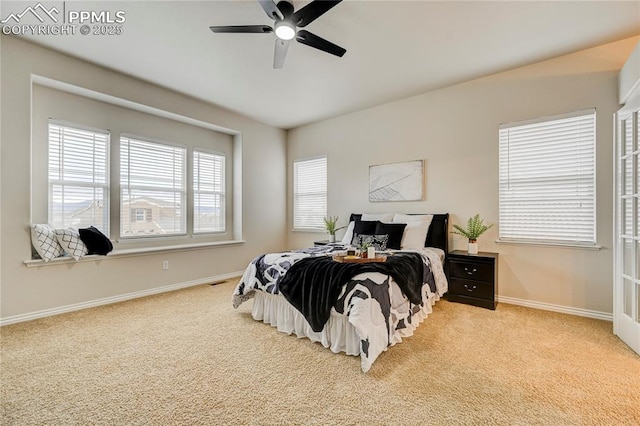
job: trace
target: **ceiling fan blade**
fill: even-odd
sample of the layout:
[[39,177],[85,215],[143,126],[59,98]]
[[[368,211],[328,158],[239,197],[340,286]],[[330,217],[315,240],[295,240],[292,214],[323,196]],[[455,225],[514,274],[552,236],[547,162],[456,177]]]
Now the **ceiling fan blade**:
[[336,45],[308,31],[304,30],[299,30],[296,36],[296,40],[301,43],[334,55],[340,57],[342,57],[346,53],[346,49]]
[[239,26],[210,26],[211,31],[215,33],[270,33],[274,31],[270,26],[264,25],[241,25]]
[[292,21],[297,27],[304,27],[322,15],[336,5],[342,1],[340,0],[333,1],[325,0],[315,0],[293,14]]
[[271,19],[276,20],[280,20],[285,19],[283,15],[276,5],[273,0],[258,0],[258,1],[265,12]]
[[279,69],[283,67],[290,41],[291,40],[282,40],[276,37],[275,44],[274,58],[273,69]]

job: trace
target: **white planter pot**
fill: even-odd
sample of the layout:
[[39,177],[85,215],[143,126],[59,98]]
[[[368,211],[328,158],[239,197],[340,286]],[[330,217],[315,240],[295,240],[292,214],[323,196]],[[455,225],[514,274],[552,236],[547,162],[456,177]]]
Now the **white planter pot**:
[[476,241],[475,243],[469,242],[468,245],[468,253],[471,254],[478,254],[478,244]]
[[329,242],[331,243],[335,243],[336,239],[336,238],[335,234],[330,234],[329,237]]

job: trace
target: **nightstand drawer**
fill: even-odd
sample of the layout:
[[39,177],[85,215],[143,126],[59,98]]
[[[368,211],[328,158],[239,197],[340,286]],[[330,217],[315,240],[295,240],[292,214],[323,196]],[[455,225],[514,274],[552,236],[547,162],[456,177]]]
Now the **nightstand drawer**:
[[492,264],[483,263],[468,261],[451,260],[449,264],[451,278],[460,278],[464,279],[488,282],[493,284],[494,278],[494,265]]
[[476,298],[488,299],[492,301],[494,300],[494,286],[493,282],[488,283],[461,279],[451,278],[449,284],[449,293]]

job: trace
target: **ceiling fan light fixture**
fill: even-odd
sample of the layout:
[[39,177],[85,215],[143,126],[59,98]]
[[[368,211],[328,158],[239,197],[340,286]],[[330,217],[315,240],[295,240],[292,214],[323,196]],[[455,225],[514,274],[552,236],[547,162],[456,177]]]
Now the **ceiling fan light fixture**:
[[284,21],[280,21],[275,23],[275,33],[278,38],[282,40],[290,40],[294,38],[296,33],[295,27],[290,22]]
[[340,57],[347,53],[345,49],[304,29],[309,24],[340,3],[343,0],[312,0],[296,12],[291,0],[264,0],[256,0],[268,17],[274,21],[273,27],[268,25],[242,25],[220,26],[210,26],[211,31],[215,33],[276,33],[273,68],[276,69],[282,68],[284,63],[288,48],[292,40],[315,49]]

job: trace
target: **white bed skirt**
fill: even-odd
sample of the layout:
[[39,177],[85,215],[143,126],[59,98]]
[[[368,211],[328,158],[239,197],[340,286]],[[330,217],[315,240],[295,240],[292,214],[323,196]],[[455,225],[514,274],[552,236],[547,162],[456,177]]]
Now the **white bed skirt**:
[[[324,328],[320,333],[314,331],[301,313],[281,296],[259,291],[255,291],[252,313],[254,320],[262,321],[276,327],[281,332],[288,334],[294,334],[300,338],[308,338],[314,342],[318,342],[335,353],[343,352],[348,355],[359,356],[361,351],[360,345],[361,339],[356,329],[349,321],[349,316],[340,314],[332,309],[330,317]],[[426,302],[420,311],[413,315],[411,324],[407,324],[406,328],[396,331],[392,337],[390,346],[400,343],[403,338],[411,336],[420,323],[433,311],[432,306],[441,298],[436,294],[430,292]]]

